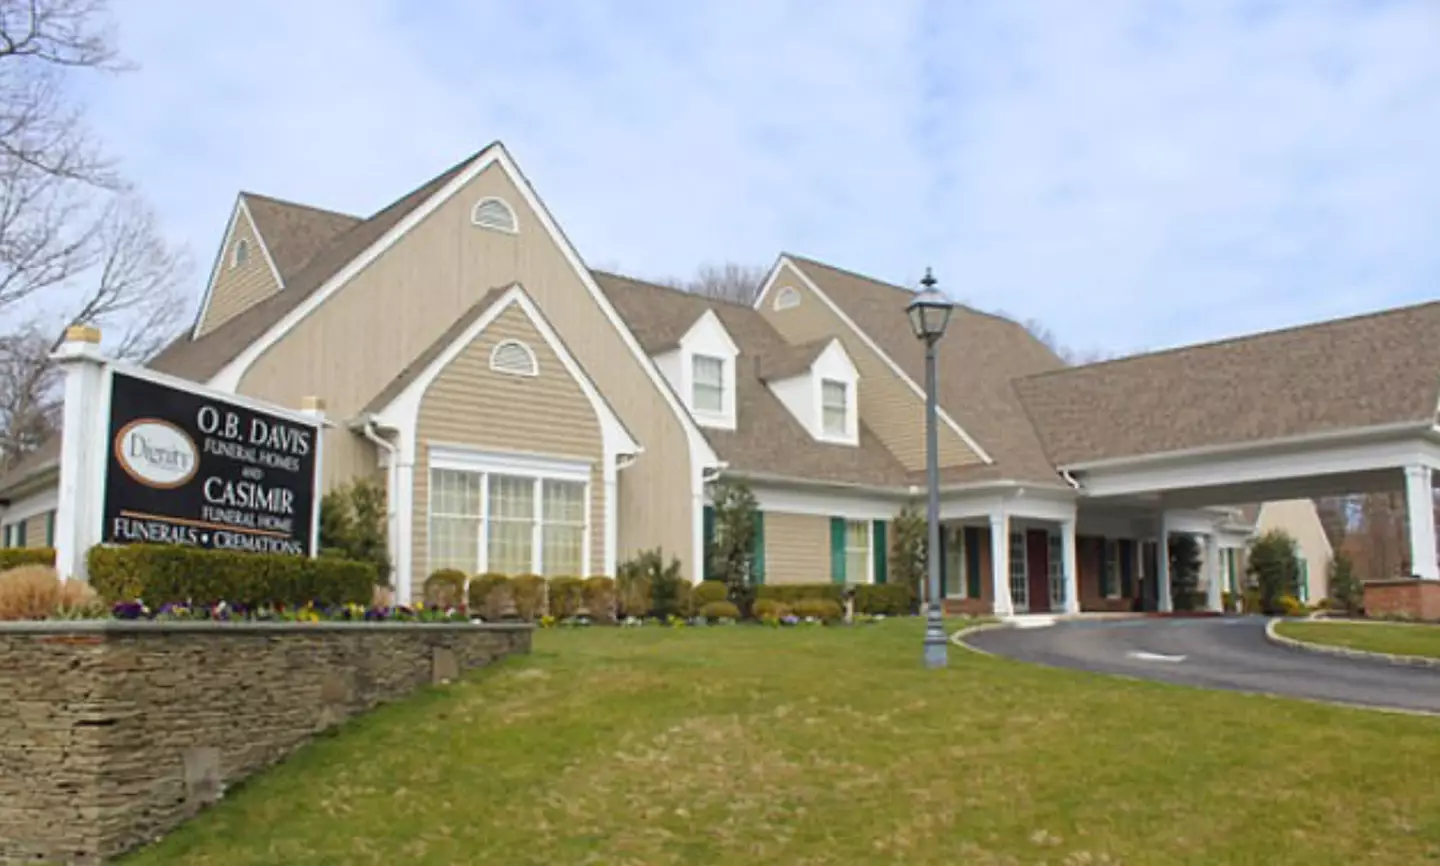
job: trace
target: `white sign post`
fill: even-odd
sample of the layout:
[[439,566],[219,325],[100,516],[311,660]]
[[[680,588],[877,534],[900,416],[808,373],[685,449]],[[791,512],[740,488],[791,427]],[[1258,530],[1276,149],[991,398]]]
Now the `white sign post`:
[[67,329],[64,341],[53,356],[64,372],[61,448],[58,501],[54,532],[57,574],[63,579],[88,579],[86,553],[100,539],[99,505],[104,474],[98,442],[103,441],[104,407],[104,359],[100,351],[100,330],[89,326],[75,326]]

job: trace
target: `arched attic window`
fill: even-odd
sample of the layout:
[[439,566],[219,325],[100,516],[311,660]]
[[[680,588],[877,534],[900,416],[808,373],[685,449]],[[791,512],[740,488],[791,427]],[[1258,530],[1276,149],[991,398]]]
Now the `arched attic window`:
[[532,350],[524,343],[517,340],[505,340],[496,345],[490,356],[490,369],[496,372],[519,376],[536,376],[538,372],[538,363]]
[[250,249],[248,240],[242,238],[236,241],[233,247],[231,267],[242,267],[247,264],[250,256]]
[[481,227],[509,233],[518,233],[518,226],[516,216],[512,208],[502,199],[495,197],[482,198],[472,209],[472,224]]
[[795,288],[788,286],[784,286],[778,291],[773,302],[773,309],[777,311],[781,311],[797,307],[800,303],[800,296],[798,292]]

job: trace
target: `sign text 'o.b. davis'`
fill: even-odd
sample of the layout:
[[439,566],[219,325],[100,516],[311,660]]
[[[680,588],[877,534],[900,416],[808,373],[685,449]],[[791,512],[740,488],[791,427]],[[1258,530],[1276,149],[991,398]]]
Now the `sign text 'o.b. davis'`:
[[174,543],[208,548],[271,553],[310,554],[315,512],[316,457],[320,442],[319,426],[117,371],[112,376],[109,434],[102,540],[107,543]]

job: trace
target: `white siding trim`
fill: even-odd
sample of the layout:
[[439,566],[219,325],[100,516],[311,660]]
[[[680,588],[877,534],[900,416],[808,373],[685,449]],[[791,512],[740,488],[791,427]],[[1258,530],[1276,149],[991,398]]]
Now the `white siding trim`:
[[19,522],[58,509],[58,486],[35,493],[26,497],[15,499],[0,515],[0,520],[7,524]]

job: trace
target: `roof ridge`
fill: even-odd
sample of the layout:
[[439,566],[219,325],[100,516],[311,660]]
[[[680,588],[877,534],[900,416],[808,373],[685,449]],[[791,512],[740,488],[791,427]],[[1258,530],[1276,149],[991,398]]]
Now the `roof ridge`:
[[[791,260],[820,267],[885,288],[911,295],[918,294],[915,290],[846,268],[836,266],[810,257],[788,252],[781,252],[782,256]],[[952,299],[953,304],[971,314],[992,318],[1018,326],[1024,327],[1023,323],[1001,312],[985,310],[967,302]]]
[[239,193],[241,197],[261,200],[287,207],[306,210],[322,214],[341,217],[358,221],[365,221],[365,217],[328,208],[308,204],[242,189]]
[[1329,326],[1348,324],[1416,311],[1426,307],[1440,306],[1440,300],[1430,300],[1402,306],[1370,311],[1343,317],[1285,326],[1134,354],[1075,366],[1069,366],[1016,378],[1021,379],[1038,379],[1055,375],[1162,357],[1192,350],[1225,346],[1261,338],[1297,332]]
[[603,276],[632,283],[640,286],[674,293],[703,302],[748,309],[754,309],[751,304],[699,294],[680,287],[657,282],[653,280],[629,276],[601,268],[589,268],[593,275]]

